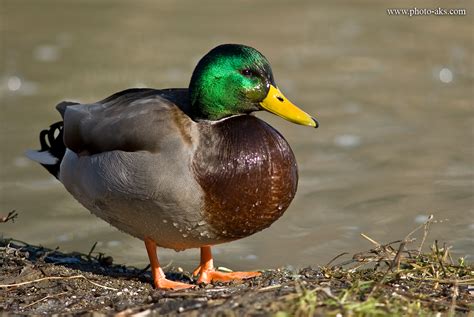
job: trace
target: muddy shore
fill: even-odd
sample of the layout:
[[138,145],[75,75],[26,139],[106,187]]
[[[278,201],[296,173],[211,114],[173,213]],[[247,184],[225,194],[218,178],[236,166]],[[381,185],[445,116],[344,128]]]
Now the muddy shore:
[[[345,255],[337,258],[330,264],[317,268],[305,268],[297,271],[283,268],[266,270],[260,277],[243,282],[227,284],[201,285],[192,290],[176,291],[155,290],[152,286],[149,270],[114,264],[112,258],[94,251],[89,254],[65,253],[11,239],[0,239],[0,313],[25,314],[125,315],[150,316],[158,315],[213,316],[265,316],[270,315],[285,316],[342,315],[400,314],[413,316],[425,313],[443,312],[462,315],[474,312],[474,266],[460,262],[455,263],[449,256],[449,248],[436,246],[437,251],[422,254],[406,248],[406,241],[382,245],[375,241],[373,249],[350,256]],[[196,283],[189,273],[172,267],[166,269],[169,278],[189,283]]]

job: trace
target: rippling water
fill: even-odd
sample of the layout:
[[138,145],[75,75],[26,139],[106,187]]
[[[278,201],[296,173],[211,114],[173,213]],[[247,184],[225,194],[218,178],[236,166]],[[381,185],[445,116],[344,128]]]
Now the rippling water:
[[[15,223],[0,224],[0,232],[5,236],[67,250],[87,252],[95,241],[99,241],[96,250],[110,254],[119,262],[144,266],[148,260],[142,242],[116,230],[81,207],[56,180],[40,167],[23,157],[24,150],[38,147],[38,131],[61,118],[53,107],[61,100],[95,101],[127,87],[185,87],[197,60],[211,48],[222,43],[245,43],[262,51],[271,62],[277,83],[291,100],[319,118],[322,127],[315,130],[291,124],[269,114],[258,114],[285,135],[294,150],[299,164],[300,180],[297,196],[284,216],[270,228],[249,238],[215,247],[217,264],[242,269],[288,265],[299,266],[324,264],[337,254],[346,251],[353,253],[369,248],[370,244],[359,236],[362,232],[383,243],[402,238],[432,213],[439,222],[433,226],[429,239],[447,242],[458,256],[474,257],[474,139],[473,76],[474,72],[473,7],[470,2],[467,17],[398,17],[385,15],[385,2],[373,1],[326,3],[307,1],[287,3],[271,1],[243,1],[219,5],[215,2],[200,1],[199,6],[173,1],[22,1],[4,0],[0,9],[2,34],[0,89],[1,102],[0,135],[2,145],[0,191],[1,214],[15,208],[21,215]],[[191,269],[198,261],[197,249],[176,253],[170,250],[159,250],[161,260]],[[464,8],[469,2],[453,1],[445,5]],[[424,1],[423,7],[438,7],[434,2]]]

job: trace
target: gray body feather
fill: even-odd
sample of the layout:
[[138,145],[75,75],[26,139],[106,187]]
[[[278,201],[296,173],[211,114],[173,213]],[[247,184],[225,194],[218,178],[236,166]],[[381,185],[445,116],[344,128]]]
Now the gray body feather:
[[[178,250],[223,242],[213,234],[204,219],[201,209],[203,203],[202,190],[192,175],[191,162],[199,140],[198,126],[183,111],[170,101],[160,96],[161,91],[143,90],[143,95],[133,92],[133,100],[126,91],[114,98],[110,97],[98,103],[87,105],[69,105],[58,110],[64,115],[64,142],[68,149],[61,164],[59,179],[73,196],[90,211],[119,229],[141,239],[147,236],[156,241],[157,245]],[[184,121],[188,131],[181,131],[177,123],[180,120]],[[183,142],[183,132],[188,140],[190,142]],[[175,94],[173,90],[164,93]]]

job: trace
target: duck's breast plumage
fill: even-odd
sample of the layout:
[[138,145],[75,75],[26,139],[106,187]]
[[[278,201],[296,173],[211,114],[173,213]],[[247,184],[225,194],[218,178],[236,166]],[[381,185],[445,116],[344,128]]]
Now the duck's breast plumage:
[[193,169],[197,180],[203,189],[204,195],[204,213],[206,220],[217,234],[221,235],[223,239],[233,240],[247,236],[268,227],[285,212],[296,192],[298,177],[296,161],[293,153],[287,141],[273,128],[263,121],[251,115],[240,115],[216,122],[201,126],[200,142],[193,159]]

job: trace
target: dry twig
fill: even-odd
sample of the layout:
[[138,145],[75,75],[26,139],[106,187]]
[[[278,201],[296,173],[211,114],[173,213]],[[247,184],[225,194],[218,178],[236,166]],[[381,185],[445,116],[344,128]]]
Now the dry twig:
[[26,285],[43,281],[48,280],[58,280],[65,279],[63,280],[74,279],[84,279],[90,283],[96,286],[106,289],[117,291],[119,289],[117,289],[102,285],[92,281],[83,275],[76,275],[72,276],[68,276],[66,277],[56,276],[46,277],[30,281],[23,282],[19,283],[7,284],[0,284],[0,288],[6,288],[19,286]]
[[17,217],[18,217],[18,212],[17,214],[16,210],[11,210],[7,215],[7,216],[0,217],[0,223],[5,223],[9,221],[10,221],[14,222]]
[[50,295],[48,295],[23,307],[22,309],[25,309],[29,307],[33,306],[38,303],[47,299],[54,298],[65,294],[68,292],[61,292],[61,293]]

